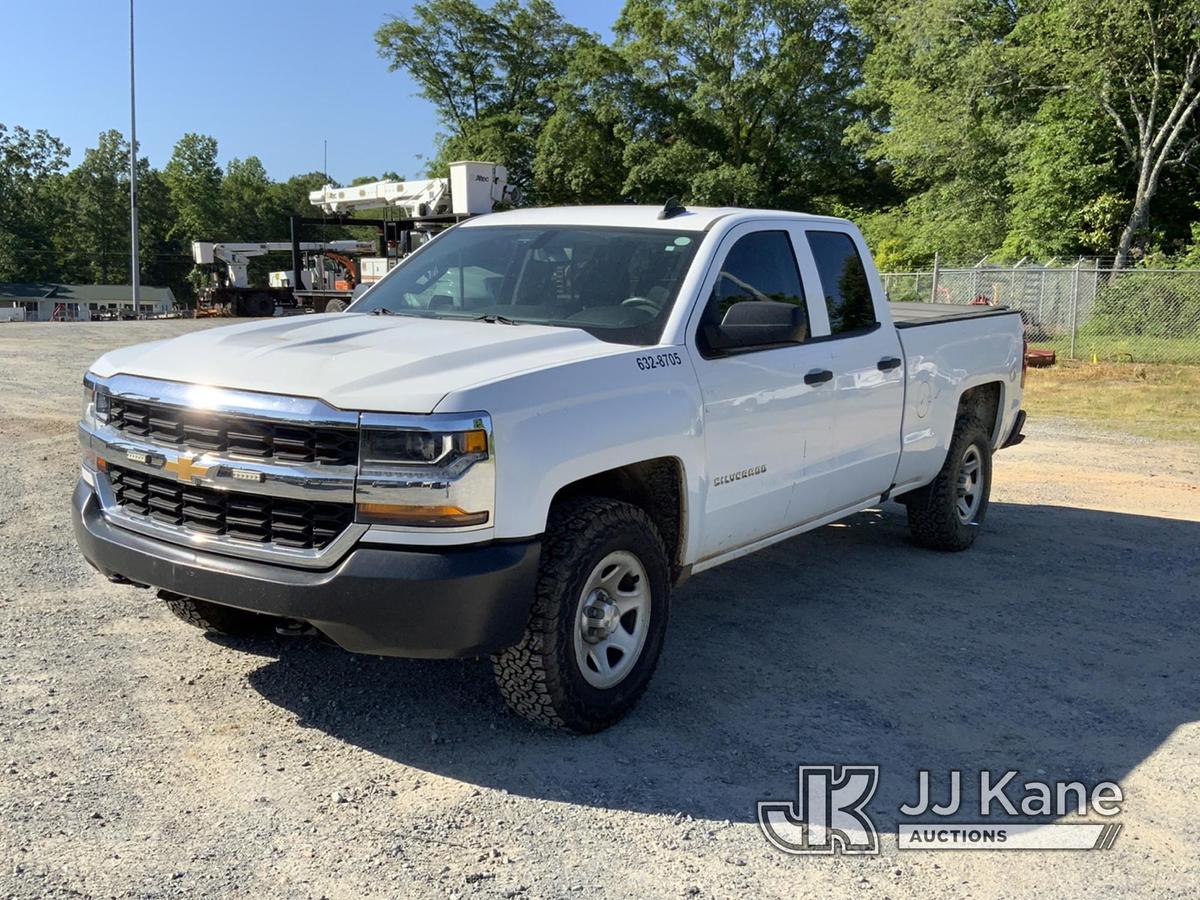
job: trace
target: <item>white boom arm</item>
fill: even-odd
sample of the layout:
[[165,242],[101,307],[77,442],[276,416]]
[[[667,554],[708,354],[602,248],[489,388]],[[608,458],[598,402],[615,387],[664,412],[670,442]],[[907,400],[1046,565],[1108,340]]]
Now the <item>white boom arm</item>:
[[[193,258],[196,264],[212,264],[219,260],[228,266],[231,287],[249,287],[248,267],[250,259],[272,252],[290,252],[293,246],[291,242],[253,242],[239,243],[193,242]],[[298,248],[304,252],[329,251],[356,254],[370,254],[376,251],[374,242],[350,240],[337,240],[324,242],[301,242]]]
[[513,197],[507,183],[507,172],[504,167],[484,162],[455,162],[450,165],[450,177],[409,181],[386,180],[347,187],[336,187],[327,184],[321,189],[310,193],[310,202],[328,214],[344,213],[359,210],[390,208],[397,210],[407,217],[419,217],[444,214],[473,215],[491,212],[495,204]]
[[447,211],[449,199],[449,185],[447,179],[431,179],[420,181],[380,181],[339,189],[327,184],[321,190],[310,192],[310,202],[330,214],[345,213],[357,210],[388,208],[396,209],[408,217],[440,214]]

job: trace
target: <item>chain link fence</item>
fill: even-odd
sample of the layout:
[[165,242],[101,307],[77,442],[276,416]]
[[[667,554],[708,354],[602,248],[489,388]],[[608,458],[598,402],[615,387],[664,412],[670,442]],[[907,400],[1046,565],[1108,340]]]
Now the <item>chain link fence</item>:
[[882,274],[884,285],[891,301],[996,304],[1021,310],[1030,346],[1055,350],[1059,356],[1089,360],[1200,364],[1200,270],[1102,268],[1095,262],[1082,261],[1071,267],[1026,264],[1010,267],[936,268],[932,271]]

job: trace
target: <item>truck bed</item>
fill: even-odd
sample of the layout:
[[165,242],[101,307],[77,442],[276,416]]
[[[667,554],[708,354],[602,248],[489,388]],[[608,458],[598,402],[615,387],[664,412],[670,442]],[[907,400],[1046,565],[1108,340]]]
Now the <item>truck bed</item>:
[[1002,306],[993,306],[920,302],[890,302],[889,305],[895,326],[900,329],[916,327],[937,323],[1008,314],[1018,314],[1017,310]]
[[945,460],[949,438],[953,435],[958,412],[958,397],[967,389],[980,384],[999,385],[999,420],[993,436],[996,446],[1008,435],[1019,409],[1021,394],[1018,378],[1021,368],[1023,326],[1017,310],[999,307],[913,302],[889,303],[903,351],[907,374],[902,431],[902,452],[894,481],[898,492],[907,485],[927,482],[931,472],[936,472]]

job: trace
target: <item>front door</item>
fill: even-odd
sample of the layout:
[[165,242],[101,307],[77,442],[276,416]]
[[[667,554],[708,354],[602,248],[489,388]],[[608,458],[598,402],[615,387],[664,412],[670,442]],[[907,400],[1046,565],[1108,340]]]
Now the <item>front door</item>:
[[698,377],[703,397],[708,472],[703,533],[699,556],[703,560],[790,528],[796,518],[816,518],[828,508],[823,479],[816,477],[827,467],[832,447],[834,389],[827,377],[832,371],[832,351],[828,341],[804,342],[736,351],[715,352],[704,345],[703,324],[719,324],[734,304],[767,300],[791,302],[805,309],[805,317],[811,322],[788,224],[753,223],[735,228],[726,236],[705,286],[708,301],[690,326],[696,336]]

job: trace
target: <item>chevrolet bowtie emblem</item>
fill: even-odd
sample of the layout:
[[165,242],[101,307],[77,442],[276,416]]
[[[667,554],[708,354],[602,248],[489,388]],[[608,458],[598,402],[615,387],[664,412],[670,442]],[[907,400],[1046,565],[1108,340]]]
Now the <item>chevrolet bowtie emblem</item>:
[[212,467],[207,465],[196,465],[192,457],[180,456],[175,460],[164,463],[163,469],[174,474],[180,482],[191,483],[196,479],[206,475]]

